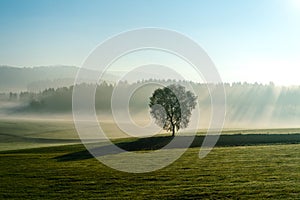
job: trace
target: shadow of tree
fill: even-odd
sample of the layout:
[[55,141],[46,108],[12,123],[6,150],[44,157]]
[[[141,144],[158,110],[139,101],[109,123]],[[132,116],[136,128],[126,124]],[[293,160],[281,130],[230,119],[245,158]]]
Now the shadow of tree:
[[[76,152],[71,153],[60,156],[54,157],[58,162],[71,161],[83,160],[101,156],[118,154],[127,151],[138,151],[157,150],[162,148],[169,144],[173,137],[167,136],[158,136],[154,137],[146,138],[142,138],[132,141],[115,143],[120,149],[116,149],[114,145],[109,145],[98,147],[92,149],[94,156],[87,150]],[[300,143],[300,132],[295,134],[247,134],[221,135],[216,145],[217,146],[241,146],[252,145],[275,144],[293,144]],[[168,147],[170,149],[181,148],[185,148],[185,145],[186,141],[191,140],[191,136],[177,136],[179,140],[176,144]],[[189,148],[201,147],[205,136],[196,136]],[[208,136],[211,137],[216,137],[214,136]]]

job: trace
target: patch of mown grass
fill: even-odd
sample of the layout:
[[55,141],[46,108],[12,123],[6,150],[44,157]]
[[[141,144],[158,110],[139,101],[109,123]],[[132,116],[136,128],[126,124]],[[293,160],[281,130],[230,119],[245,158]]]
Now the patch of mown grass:
[[57,157],[86,150],[82,145],[77,145],[10,151],[0,153],[0,172],[1,176],[0,187],[0,199],[8,198],[15,199],[102,199],[106,198],[110,199],[247,199],[251,198],[258,199],[268,198],[275,199],[289,198],[294,199],[300,198],[300,145],[295,143],[290,145],[247,146],[233,147],[217,147],[204,159],[198,159],[199,148],[191,148],[179,159],[168,167],[154,172],[142,174],[131,174],[117,171],[102,164],[94,158],[58,162]]

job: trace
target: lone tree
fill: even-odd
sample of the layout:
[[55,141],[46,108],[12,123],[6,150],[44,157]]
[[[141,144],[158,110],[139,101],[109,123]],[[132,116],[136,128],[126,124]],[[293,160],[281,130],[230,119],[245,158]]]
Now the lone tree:
[[172,132],[172,136],[174,136],[176,131],[177,131],[181,128],[186,128],[189,122],[192,110],[196,107],[196,101],[197,97],[191,92],[185,90],[185,87],[177,84],[173,84],[163,88],[156,89],[150,98],[150,104],[149,102],[151,116],[155,118],[155,122],[161,127],[165,130]]

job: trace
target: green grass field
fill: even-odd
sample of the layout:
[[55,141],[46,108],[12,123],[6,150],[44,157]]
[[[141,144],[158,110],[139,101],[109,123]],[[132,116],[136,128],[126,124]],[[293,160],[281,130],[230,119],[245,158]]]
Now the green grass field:
[[293,199],[300,199],[300,144],[292,145],[247,146],[241,147],[217,147],[204,159],[198,159],[198,148],[191,148],[178,160],[168,167],[151,173],[141,174],[131,174],[117,171],[103,165],[94,158],[71,161],[58,161],[57,157],[71,153],[84,150],[84,146],[78,145],[42,148],[4,152],[0,154],[1,193],[0,198],[45,199],[85,199],[89,198],[100,199],[104,198],[127,199],[229,199],[269,198],[276,199],[288,198]]
[[[102,199],[106,198],[117,199],[264,199],[268,198],[275,199],[300,199],[300,137],[297,129],[275,130],[259,130],[244,132],[237,132],[233,135],[228,132],[220,138],[218,145],[205,159],[198,159],[199,147],[203,138],[197,137],[192,146],[182,157],[168,167],[151,173],[133,174],[117,171],[102,164],[97,160],[89,155],[82,144],[72,144],[79,142],[71,122],[52,122],[0,121],[1,145],[11,146],[11,148],[5,147],[0,150],[0,199]],[[122,139],[114,141],[122,148],[133,151],[159,148],[168,141],[169,137],[158,137],[150,139]],[[14,144],[23,144],[12,150],[6,149],[13,149]]]

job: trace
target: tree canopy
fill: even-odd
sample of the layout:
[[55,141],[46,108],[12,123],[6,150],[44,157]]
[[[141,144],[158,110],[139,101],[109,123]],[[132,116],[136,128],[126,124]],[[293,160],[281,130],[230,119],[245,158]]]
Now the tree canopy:
[[178,84],[173,84],[163,88],[156,89],[150,98],[150,102],[149,105],[151,114],[157,124],[165,130],[172,132],[172,136],[174,136],[176,131],[182,128],[186,128],[190,120],[192,110],[195,108],[196,104],[197,97],[190,91],[186,91],[185,87]]

